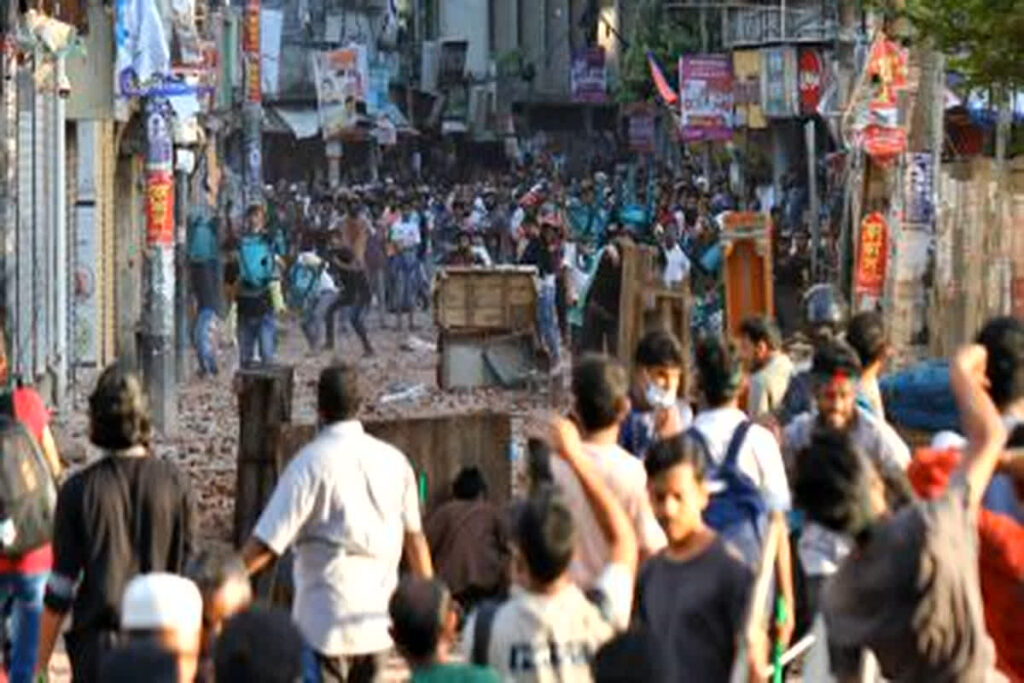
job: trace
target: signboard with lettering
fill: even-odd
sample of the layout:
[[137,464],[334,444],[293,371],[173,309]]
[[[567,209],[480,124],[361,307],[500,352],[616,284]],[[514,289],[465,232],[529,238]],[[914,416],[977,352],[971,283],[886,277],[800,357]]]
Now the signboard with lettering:
[[732,61],[730,55],[693,55],[681,57],[679,62],[681,115],[681,136],[684,141],[717,140],[730,140],[732,136],[734,95],[733,87]]
[[866,216],[862,221],[859,235],[855,276],[855,291],[858,296],[869,297],[880,297],[884,289],[888,257],[888,228],[884,215],[878,211]]
[[573,52],[570,75],[570,91],[574,102],[604,103],[606,99],[606,86],[607,82],[605,52],[603,47],[594,47]]

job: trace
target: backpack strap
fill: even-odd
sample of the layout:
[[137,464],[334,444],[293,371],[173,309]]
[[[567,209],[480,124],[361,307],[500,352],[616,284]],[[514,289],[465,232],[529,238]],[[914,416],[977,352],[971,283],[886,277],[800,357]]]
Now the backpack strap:
[[471,656],[471,663],[480,666],[488,666],[488,652],[494,620],[501,603],[497,601],[484,601],[477,609],[474,623],[473,644]]
[[753,423],[749,420],[745,420],[738,425],[734,431],[728,446],[722,465],[724,468],[736,469],[739,453],[745,440],[747,434]]
[[697,443],[703,454],[705,461],[705,465],[709,467],[712,466],[711,453],[709,445],[707,440],[703,433],[695,426],[692,426],[686,430],[685,435],[690,437]]

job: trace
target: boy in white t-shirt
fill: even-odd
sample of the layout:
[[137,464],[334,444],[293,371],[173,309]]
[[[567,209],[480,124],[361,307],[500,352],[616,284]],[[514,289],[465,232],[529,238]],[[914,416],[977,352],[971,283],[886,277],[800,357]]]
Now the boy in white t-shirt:
[[498,606],[484,606],[472,615],[464,631],[463,653],[475,664],[491,665],[503,681],[539,683],[592,680],[590,664],[599,648],[628,624],[632,604],[637,554],[636,541],[628,518],[587,455],[574,424],[556,417],[551,425],[550,444],[576,474],[609,544],[609,561],[587,597],[572,581],[568,571],[573,557],[577,527],[569,508],[555,488],[544,487],[523,504],[516,522],[516,571],[520,576],[509,600]]

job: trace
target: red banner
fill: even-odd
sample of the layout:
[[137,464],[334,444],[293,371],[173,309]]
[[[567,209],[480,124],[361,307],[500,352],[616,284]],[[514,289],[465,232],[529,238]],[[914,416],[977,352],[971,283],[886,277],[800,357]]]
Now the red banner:
[[877,297],[882,295],[884,289],[887,265],[888,249],[888,228],[884,216],[877,211],[866,216],[861,223],[857,253],[857,264],[855,273],[855,288],[858,294]]
[[174,222],[173,218],[174,196],[174,182],[172,173],[167,170],[149,170],[146,176],[146,215],[147,245],[174,245]]

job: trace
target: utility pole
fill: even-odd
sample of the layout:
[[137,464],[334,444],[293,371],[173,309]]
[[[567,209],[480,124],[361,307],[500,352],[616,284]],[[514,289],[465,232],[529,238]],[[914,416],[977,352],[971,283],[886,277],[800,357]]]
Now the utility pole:
[[58,55],[55,60],[54,95],[54,118],[53,131],[55,138],[53,149],[54,221],[54,262],[55,312],[54,329],[56,362],[55,373],[55,395],[59,404],[66,401],[69,365],[68,304],[68,260],[66,194],[66,142],[65,119],[67,91],[63,83],[66,79],[64,55]]
[[[0,216],[0,283],[3,287],[0,300],[5,311],[11,312],[15,310],[15,237],[17,229],[17,160],[18,156],[17,133],[17,61],[13,36],[13,28],[17,5],[7,0],[0,0],[4,5],[0,14],[4,21],[0,28],[3,34],[0,38],[0,136]],[[7,329],[0,329],[0,334],[13,334],[14,320],[7,320],[5,325]],[[11,363],[15,356],[12,343],[7,343],[7,362]]]
[[177,430],[177,396],[175,376],[174,336],[175,300],[175,251],[173,149],[169,105],[165,98],[151,96],[146,98],[144,108],[147,136],[146,175],[146,230],[145,296],[143,330],[139,344],[143,374],[155,426],[164,435],[174,435]]

